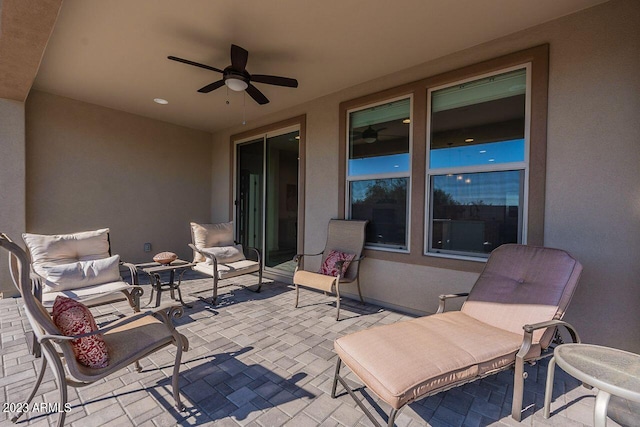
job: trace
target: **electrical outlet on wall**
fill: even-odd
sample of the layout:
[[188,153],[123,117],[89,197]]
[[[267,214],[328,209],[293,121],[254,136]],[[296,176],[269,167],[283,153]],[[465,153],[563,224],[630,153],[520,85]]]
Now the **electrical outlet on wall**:
[[151,250],[151,243],[144,243],[144,252],[150,252]]

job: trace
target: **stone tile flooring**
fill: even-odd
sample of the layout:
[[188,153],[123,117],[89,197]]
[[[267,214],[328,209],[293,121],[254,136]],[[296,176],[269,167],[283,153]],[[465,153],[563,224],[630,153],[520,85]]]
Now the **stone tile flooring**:
[[[259,294],[237,286],[222,287],[219,304],[213,308],[201,299],[211,296],[211,279],[189,272],[182,284],[183,298],[193,304],[177,322],[177,329],[189,338],[190,350],[184,354],[181,370],[181,392],[188,411],[179,414],[173,407],[170,380],[173,357],[171,347],[142,360],[143,372],[139,374],[132,369],[123,370],[98,383],[78,389],[69,388],[71,408],[65,424],[80,427],[99,426],[172,426],[176,425],[255,426],[370,426],[370,422],[346,393],[333,400],[330,395],[335,362],[333,340],[342,335],[376,325],[393,323],[411,317],[404,314],[347,300],[343,303],[342,320],[335,322],[334,298],[309,290],[301,290],[301,308],[293,309],[294,293],[292,286],[268,281]],[[415,402],[402,410],[396,421],[397,426],[494,426],[515,425],[546,426],[593,426],[594,393],[558,369],[556,374],[552,417],[546,421],[542,416],[542,409],[547,362],[542,362],[528,368],[529,377],[526,383],[525,404],[529,405],[520,424],[512,420],[510,414],[513,373],[509,371]],[[39,363],[28,352],[24,337],[28,325],[22,314],[20,299],[0,299],[1,362],[0,399],[3,403],[19,403],[28,397]],[[30,411],[18,421],[20,426],[47,426],[57,422],[57,415]],[[53,375],[49,371],[34,402],[58,402],[58,394]],[[123,313],[130,312],[125,302],[93,310],[100,324],[114,319],[114,308]],[[637,409],[612,401],[611,407],[619,407],[631,425],[638,418]],[[360,389],[359,393],[370,407],[378,402],[377,398]],[[0,425],[11,425],[8,414],[0,414]],[[233,280],[247,284],[255,283],[253,278],[242,278]],[[144,304],[148,301],[149,285],[145,285]],[[389,408],[382,403],[382,412],[387,413]],[[620,425],[610,420],[608,426]]]

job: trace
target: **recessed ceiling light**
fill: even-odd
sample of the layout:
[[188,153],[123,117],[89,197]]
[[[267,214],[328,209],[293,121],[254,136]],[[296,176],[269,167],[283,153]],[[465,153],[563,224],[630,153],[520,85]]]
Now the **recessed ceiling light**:
[[495,162],[495,159],[492,158],[487,161],[491,162]]
[[300,136],[295,136],[295,139],[298,140],[300,139]]
[[164,105],[168,104],[168,101],[164,99],[160,98],[154,98],[154,100],[153,101],[158,104]]
[[483,154],[487,152],[487,150],[480,150],[479,153]]
[[468,138],[464,140],[466,141],[464,142],[470,143],[468,142],[472,142],[475,140],[472,138]]
[[412,121],[408,118],[405,119],[401,122],[404,124],[408,124]]

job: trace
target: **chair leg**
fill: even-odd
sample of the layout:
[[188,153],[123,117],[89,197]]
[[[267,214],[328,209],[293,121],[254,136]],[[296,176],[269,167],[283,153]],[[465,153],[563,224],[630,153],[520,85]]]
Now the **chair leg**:
[[[25,402],[26,406],[29,406],[37,391],[42,382],[47,365],[47,361],[46,357],[42,356],[41,359],[41,365],[39,373],[36,381],[29,396]],[[12,417],[11,420],[14,423],[18,422],[16,421],[26,412],[20,412]]]
[[297,308],[298,308],[299,298],[299,285],[297,284],[295,284],[296,297],[295,298],[295,303],[294,307]]
[[332,388],[331,395],[332,398],[336,398],[336,394],[338,381],[339,372],[341,368],[342,361],[339,356],[337,359],[334,377]]
[[[49,343],[44,350],[53,355],[52,360],[54,375],[58,382],[60,397],[60,411],[57,426],[62,427],[66,416],[66,412],[65,409],[68,399],[66,378],[64,368],[60,359],[54,348]],[[42,358],[46,357],[44,354]]]
[[394,408],[392,408],[389,414],[388,421],[388,427],[393,427],[394,425],[395,419],[397,416],[399,412],[399,410]]
[[358,292],[361,303],[363,304],[365,303],[362,295],[359,280],[360,279],[356,277],[356,281],[357,287]]
[[339,288],[339,280],[337,280],[335,286],[337,299],[336,302],[337,313],[336,314],[336,321],[340,320],[339,319],[340,311],[340,304],[341,300]]
[[187,410],[181,401],[179,390],[179,371],[181,362],[182,352],[185,345],[181,337],[179,337],[180,342],[176,342],[176,354],[173,373],[172,382],[173,395],[176,409],[180,412]]
[[217,300],[218,286],[218,279],[217,274],[214,270],[213,281],[213,293],[211,305],[215,305]]
[[524,362],[523,358],[516,356],[515,368],[514,377],[514,388],[512,402],[512,418],[516,421],[520,422],[522,415],[522,409],[524,389],[524,382],[527,375],[524,369]]
[[258,286],[255,292],[258,293],[260,292],[262,284],[262,268],[259,268],[259,279]]

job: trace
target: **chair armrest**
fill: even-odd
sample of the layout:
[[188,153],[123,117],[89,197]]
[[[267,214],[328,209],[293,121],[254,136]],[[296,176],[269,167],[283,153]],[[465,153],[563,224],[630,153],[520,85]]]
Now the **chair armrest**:
[[91,332],[69,336],[63,335],[53,335],[49,334],[41,336],[38,340],[41,343],[48,340],[56,342],[65,341],[70,341],[81,338],[105,333],[138,320],[147,316],[152,315],[157,317],[173,331],[175,328],[171,319],[174,318],[180,318],[184,312],[182,306],[169,303],[165,303],[156,308],[135,313],[132,315],[114,321],[103,327]]
[[137,269],[134,264],[122,261],[120,261],[120,266],[125,267],[129,270],[130,275],[132,283],[130,284],[135,285],[139,285]]
[[446,301],[447,299],[463,297],[467,297],[470,293],[464,292],[462,293],[448,294],[444,294],[439,296],[439,304],[438,309],[436,313],[442,313],[445,311],[445,307]]
[[257,259],[256,260],[260,265],[261,263],[261,255],[260,250],[254,247],[247,246],[246,249],[251,252],[253,252],[256,256]]
[[516,359],[523,360],[531,348],[533,341],[533,334],[536,330],[562,326],[567,329],[574,343],[580,343],[581,340],[575,328],[570,324],[564,321],[558,320],[550,320],[533,324],[528,324],[523,326],[524,333],[523,338],[523,342],[520,349],[516,355]]
[[306,254],[302,253],[300,254],[296,254],[293,259],[295,262],[299,264],[305,256],[318,256],[323,254],[323,252],[318,252],[320,253],[310,254]]

